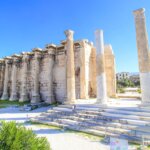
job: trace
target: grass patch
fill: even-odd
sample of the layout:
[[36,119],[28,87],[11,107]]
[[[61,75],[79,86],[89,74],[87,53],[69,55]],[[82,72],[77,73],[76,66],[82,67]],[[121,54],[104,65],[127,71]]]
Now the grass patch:
[[4,100],[0,100],[0,108],[3,108],[14,105],[22,106],[29,103],[30,102],[22,102],[14,101]]

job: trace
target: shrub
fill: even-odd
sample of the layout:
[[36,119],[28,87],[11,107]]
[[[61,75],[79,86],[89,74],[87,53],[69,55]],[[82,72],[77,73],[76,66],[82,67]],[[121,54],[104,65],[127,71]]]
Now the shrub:
[[20,125],[18,125],[14,122],[2,122],[2,125],[0,127],[0,150],[50,150],[50,146],[46,138],[42,137],[37,137],[37,135],[31,130],[27,129],[24,127]]

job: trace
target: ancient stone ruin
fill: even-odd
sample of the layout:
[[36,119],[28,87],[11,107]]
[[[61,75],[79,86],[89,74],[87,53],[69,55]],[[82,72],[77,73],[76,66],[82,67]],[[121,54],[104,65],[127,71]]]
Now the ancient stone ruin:
[[[73,41],[73,31],[65,30],[66,40],[62,41],[60,45],[48,44],[42,49],[38,48],[34,48],[31,52],[24,52],[19,55],[15,55],[8,57],[6,57],[0,60],[0,92],[1,100],[8,100],[13,101],[17,100],[21,102],[28,101],[32,103],[37,103],[43,101],[50,104],[56,101],[63,103],[72,103],[76,99],[87,99],[91,97],[96,97],[97,93],[97,85],[96,78],[97,74],[96,65],[96,58],[100,54],[98,53],[96,57],[96,50],[92,42],[88,42],[88,40]],[[111,45],[103,45],[104,49],[103,61],[105,61],[105,66],[103,66],[105,70],[107,85],[107,91],[104,91],[111,97],[116,95],[115,76],[115,60]],[[99,60],[98,59],[97,63],[104,63]]]

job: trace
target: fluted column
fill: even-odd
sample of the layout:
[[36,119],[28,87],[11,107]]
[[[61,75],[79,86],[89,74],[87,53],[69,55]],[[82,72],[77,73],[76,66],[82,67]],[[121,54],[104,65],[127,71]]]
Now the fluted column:
[[27,92],[27,79],[28,67],[29,55],[26,53],[23,54],[22,63],[23,65],[21,79],[21,95],[19,101],[22,102],[29,101],[28,95]]
[[13,58],[13,62],[12,75],[12,83],[11,87],[12,91],[11,89],[11,95],[9,100],[12,101],[18,100],[16,88],[17,76],[17,63],[18,59],[15,57]]
[[74,62],[74,50],[73,35],[74,32],[70,30],[66,30],[65,33],[67,40],[66,38],[66,43],[67,59],[67,101],[66,99],[65,103],[73,103],[75,99],[75,69],[74,65],[75,67]]
[[39,84],[39,78],[40,68],[40,64],[41,52],[35,49],[33,51],[35,52],[34,57],[34,66],[35,64],[34,76],[33,77],[34,79],[33,84],[34,82],[33,87],[34,85],[33,90],[31,103],[36,103],[40,102],[40,92],[39,87],[40,89]]
[[0,60],[0,69],[1,67],[0,72],[0,96],[2,96],[3,90],[4,76],[4,71],[5,69],[4,64],[4,60]]
[[107,104],[107,95],[106,80],[105,68],[104,53],[104,47],[103,32],[102,30],[96,30],[95,35],[96,41],[95,45],[96,43],[96,64],[97,68],[96,66],[97,70],[97,103],[103,105]]
[[138,51],[138,60],[139,64],[140,78],[141,87],[142,95],[142,104],[146,106],[150,106],[150,73],[150,57],[149,53],[148,36],[146,27],[145,10],[144,8],[141,9],[135,10],[134,13],[135,20],[136,32],[137,47]]
[[3,93],[1,99],[2,100],[8,100],[9,99],[8,94],[8,88],[9,74],[9,69],[8,71],[9,67],[9,60],[7,59],[5,59],[5,71],[4,84]]
[[53,73],[54,59],[54,55],[55,53],[53,48],[49,49],[48,50],[48,95],[46,99],[46,103],[51,104],[54,102],[53,87]]

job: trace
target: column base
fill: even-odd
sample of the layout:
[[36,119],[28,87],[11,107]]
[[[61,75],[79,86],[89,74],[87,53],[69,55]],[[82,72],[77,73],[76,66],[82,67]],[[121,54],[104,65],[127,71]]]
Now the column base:
[[29,100],[27,95],[21,95],[20,100],[19,98],[19,102],[28,102]]
[[8,94],[6,94],[4,93],[1,98],[1,100],[8,100],[9,99]]
[[40,100],[40,95],[32,95],[31,103],[38,103],[42,100]]
[[46,99],[45,103],[50,104],[51,104],[55,102],[54,97],[55,96],[47,96]]
[[70,101],[67,100],[63,102],[64,105],[73,104],[75,104],[75,99]]
[[12,101],[17,101],[18,99],[17,94],[12,94],[9,100]]

